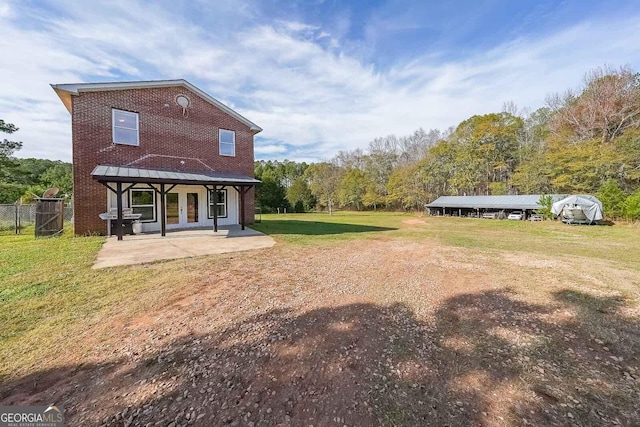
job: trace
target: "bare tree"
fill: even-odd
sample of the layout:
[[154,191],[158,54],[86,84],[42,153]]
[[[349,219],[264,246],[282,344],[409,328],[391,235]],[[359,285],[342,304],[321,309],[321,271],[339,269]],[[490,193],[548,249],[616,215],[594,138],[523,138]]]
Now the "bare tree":
[[427,156],[429,149],[437,143],[442,137],[442,133],[437,129],[432,129],[428,132],[421,128],[420,128],[412,134],[399,139],[399,150],[400,152],[398,160],[400,166],[406,166],[418,162]]
[[628,67],[617,69],[609,67],[604,67],[593,70],[585,75],[584,87],[577,91],[567,91],[562,94],[554,94],[547,97],[547,105],[556,112],[550,122],[550,130],[556,134],[566,134],[566,130],[570,130],[577,140],[600,138],[605,143],[622,134],[629,128],[640,126],[640,75]]
[[513,100],[508,100],[503,103],[502,112],[505,112],[512,115],[513,116],[519,116],[519,111],[517,106]]
[[364,152],[362,149],[358,148],[351,151],[339,151],[332,160],[332,164],[333,163],[342,168],[353,168],[362,169],[364,166]]

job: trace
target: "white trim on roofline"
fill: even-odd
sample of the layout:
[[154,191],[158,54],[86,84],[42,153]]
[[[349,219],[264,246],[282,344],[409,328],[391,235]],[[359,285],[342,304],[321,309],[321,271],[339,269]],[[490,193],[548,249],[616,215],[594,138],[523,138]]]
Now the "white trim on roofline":
[[64,84],[51,84],[51,86],[58,95],[69,112],[72,110],[71,95],[77,95],[82,92],[88,92],[133,89],[138,89],[168,87],[185,87],[198,95],[213,105],[245,124],[255,133],[259,133],[263,129],[240,114],[182,78],[174,80],[164,80],[142,81],[120,82],[86,83]]

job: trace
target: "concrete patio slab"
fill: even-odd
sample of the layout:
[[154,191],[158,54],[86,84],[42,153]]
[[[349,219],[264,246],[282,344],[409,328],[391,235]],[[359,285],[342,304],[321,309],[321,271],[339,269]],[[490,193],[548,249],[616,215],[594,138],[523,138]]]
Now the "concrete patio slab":
[[162,237],[160,233],[144,234],[132,236],[126,236],[119,242],[115,236],[109,237],[102,247],[93,266],[94,269],[116,266],[139,264],[157,261],[223,253],[272,247],[276,243],[271,237],[249,228],[241,230],[240,226],[226,226],[220,228],[216,234],[210,229],[196,229],[167,232],[166,237]]

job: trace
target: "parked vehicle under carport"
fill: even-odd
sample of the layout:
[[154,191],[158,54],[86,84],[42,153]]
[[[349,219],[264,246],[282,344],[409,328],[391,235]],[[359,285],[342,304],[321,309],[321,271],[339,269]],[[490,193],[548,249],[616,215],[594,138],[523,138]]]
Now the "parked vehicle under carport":
[[521,211],[512,211],[507,217],[508,220],[522,220],[524,216],[524,213]]

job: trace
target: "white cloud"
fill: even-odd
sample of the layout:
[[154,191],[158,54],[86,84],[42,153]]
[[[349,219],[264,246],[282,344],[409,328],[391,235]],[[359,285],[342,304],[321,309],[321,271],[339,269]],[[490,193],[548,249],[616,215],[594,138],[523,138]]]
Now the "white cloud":
[[48,84],[65,82],[111,80],[120,75],[139,79],[185,77],[220,100],[226,100],[243,114],[264,128],[264,144],[256,144],[257,155],[306,160],[328,158],[340,150],[364,147],[374,138],[392,133],[407,134],[418,128],[447,128],[474,114],[498,111],[505,100],[513,100],[518,106],[541,107],[547,93],[575,86],[588,69],[604,64],[640,66],[640,47],[634,37],[640,32],[640,22],[636,16],[612,22],[598,21],[583,23],[543,38],[511,40],[462,60],[442,61],[447,52],[417,52],[410,63],[397,64],[389,69],[378,69],[342,46],[355,46],[344,38],[350,25],[346,16],[333,28],[322,28],[295,20],[267,24],[252,14],[249,6],[224,8],[217,20],[215,29],[198,25],[173,12],[143,3],[115,1],[97,5],[83,2],[60,3],[64,17],[42,16],[27,8],[0,8],[0,48],[11,53],[11,60],[0,69],[0,117],[21,127],[16,137],[26,142],[19,155],[70,159],[70,127],[68,114]]
[[12,11],[9,3],[7,2],[1,2],[0,5],[0,17],[9,17],[12,15]]
[[313,25],[309,25],[301,22],[295,21],[285,21],[279,20],[278,24],[289,33],[300,33],[311,34],[320,29],[320,27]]
[[283,154],[287,152],[287,148],[284,145],[270,144],[263,145],[259,144],[255,144],[255,155],[260,156],[278,154]]

